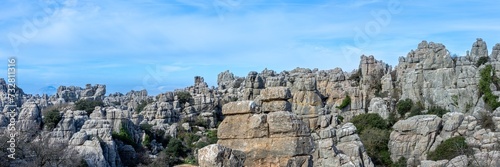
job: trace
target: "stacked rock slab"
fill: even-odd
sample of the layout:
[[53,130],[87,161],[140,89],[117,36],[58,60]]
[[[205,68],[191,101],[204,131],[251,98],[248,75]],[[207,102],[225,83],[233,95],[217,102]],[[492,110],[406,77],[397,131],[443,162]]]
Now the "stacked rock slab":
[[312,135],[314,139],[315,145],[315,150],[313,154],[313,158],[314,166],[332,167],[343,166],[356,166],[373,167],[374,165],[364,148],[364,146],[359,137],[356,133],[357,129],[352,123],[349,123],[342,125],[335,126],[335,122],[326,127],[316,131]]
[[270,87],[272,88],[265,89],[261,91],[261,103],[262,101],[261,107],[261,111],[266,113],[274,111],[291,111],[291,103],[287,100],[291,98],[292,98],[291,93],[289,89],[285,87]]
[[278,111],[279,109],[290,110],[287,99],[291,98],[288,88],[282,87],[275,87],[262,91],[261,97],[263,108],[267,113],[261,113],[257,111],[255,102],[251,101],[241,101],[229,103],[223,106],[222,112],[225,116],[224,121],[219,125],[218,132],[218,144],[235,150],[242,150],[246,155],[244,166],[312,166],[311,155],[313,148],[313,142],[308,128],[300,118],[295,114],[289,111]]

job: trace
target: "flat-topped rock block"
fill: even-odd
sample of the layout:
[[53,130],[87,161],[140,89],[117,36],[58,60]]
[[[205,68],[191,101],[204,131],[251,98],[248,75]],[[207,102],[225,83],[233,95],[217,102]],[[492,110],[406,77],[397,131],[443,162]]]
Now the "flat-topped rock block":
[[239,101],[235,102],[232,102],[224,105],[222,109],[223,116],[224,115],[230,115],[243,114],[254,113],[255,111],[256,104],[252,101]]
[[262,90],[260,95],[262,101],[269,101],[282,100],[286,100],[292,98],[291,92],[290,92],[289,88],[285,87],[270,87]]

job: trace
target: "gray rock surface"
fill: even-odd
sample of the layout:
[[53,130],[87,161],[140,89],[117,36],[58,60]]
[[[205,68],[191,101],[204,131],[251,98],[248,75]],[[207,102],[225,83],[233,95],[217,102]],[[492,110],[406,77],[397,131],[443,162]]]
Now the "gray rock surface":
[[481,39],[482,38],[478,38],[477,37],[476,42],[473,43],[472,48],[470,53],[471,61],[476,62],[478,61],[480,57],[488,57],[488,52],[486,42]]
[[[227,147],[219,150],[237,149],[245,153],[245,165],[254,166],[268,165],[299,166],[373,166],[354,127],[349,121],[356,115],[367,113],[376,113],[387,120],[392,113],[401,119],[394,125],[389,144],[392,161],[406,156],[408,164],[415,166],[458,166],[477,160],[487,166],[496,166],[499,148],[500,108],[491,112],[478,88],[481,70],[490,64],[494,70],[490,88],[495,95],[500,95],[500,87],[496,81],[500,76],[500,44],[496,44],[489,55],[486,42],[478,37],[467,55],[453,57],[443,44],[423,41],[405,56],[400,58],[398,65],[393,67],[371,56],[361,55],[359,68],[348,72],[338,68],[327,70],[300,68],[279,72],[266,69],[260,72],[253,71],[244,77],[239,77],[228,71],[220,73],[217,77],[217,87],[209,87],[203,77],[196,76],[192,86],[152,96],[145,90],[105,95],[106,85],[60,86],[55,95],[27,95],[18,87],[15,92],[18,112],[17,128],[22,131],[41,130],[44,109],[59,108],[62,118],[53,131],[43,131],[54,140],[60,140],[68,143],[70,149],[74,149],[92,166],[120,166],[125,162],[121,157],[135,157],[131,148],[112,139],[111,134],[125,127],[135,143],[141,143],[145,136],[139,125],[150,125],[153,130],[164,131],[163,137],[178,135],[179,131],[191,131],[200,130],[199,135],[218,128],[219,145]],[[454,136],[463,136],[472,148],[474,154],[441,161],[427,161],[426,155],[444,141]],[[396,105],[398,101],[407,98],[427,109],[436,105],[451,111],[440,118],[432,115],[423,115],[406,118],[397,114]],[[0,79],[0,135],[4,134],[9,123],[7,90],[8,86],[4,79]],[[72,105],[79,100],[103,100],[104,107],[97,107],[88,117],[84,111],[74,111]],[[150,152],[151,158],[166,147],[155,141]],[[179,92],[187,92],[191,97],[184,104],[177,96]],[[489,60],[485,65],[476,67],[477,60],[489,56]],[[348,95],[352,101],[345,107],[337,108]],[[217,164],[234,163],[230,158],[225,161],[217,161]]]
[[232,102],[224,105],[222,113],[224,113],[226,117],[218,128],[218,144],[234,150],[240,150],[244,152],[246,156],[244,166],[265,166],[274,165],[285,166],[291,163],[297,166],[312,165],[310,160],[311,156],[304,155],[310,155],[313,149],[313,144],[312,139],[309,134],[309,128],[293,113],[286,111],[273,111],[268,114],[257,114],[253,111],[255,103],[251,101],[245,101],[241,102]]
[[442,119],[434,115],[419,115],[403,120],[398,121],[393,127],[394,131],[390,134],[389,149],[391,153],[391,158],[393,162],[397,161],[401,157],[405,157],[412,164],[421,160],[425,160],[428,151],[431,151],[431,148],[434,143],[439,131],[442,124]]
[[212,167],[239,166],[243,166],[245,162],[245,154],[241,151],[235,150],[216,144],[206,146],[198,151],[198,162],[200,166],[201,167]]

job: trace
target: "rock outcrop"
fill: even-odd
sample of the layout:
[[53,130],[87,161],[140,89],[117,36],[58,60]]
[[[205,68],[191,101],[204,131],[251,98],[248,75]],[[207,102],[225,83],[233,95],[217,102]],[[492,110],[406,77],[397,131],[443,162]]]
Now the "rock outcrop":
[[389,149],[391,153],[391,158],[393,162],[397,161],[400,157],[404,157],[408,159],[409,164],[418,165],[420,160],[425,160],[427,153],[431,148],[435,141],[441,126],[442,126],[442,119],[434,115],[421,115],[419,116],[415,116],[405,120],[399,121],[393,126],[394,131],[390,135]]
[[[485,40],[478,38],[472,45],[471,51],[462,56],[451,55],[443,44],[423,41],[405,56],[399,58],[399,63],[394,68],[373,56],[361,55],[359,67],[349,72],[338,68],[327,70],[300,68],[281,72],[265,69],[260,72],[253,71],[241,78],[226,70],[217,76],[217,87],[209,87],[203,77],[195,76],[193,86],[152,96],[145,90],[106,95],[106,85],[87,85],[83,88],[75,86],[60,86],[55,95],[27,95],[19,87],[14,90],[16,106],[6,107],[10,100],[7,96],[8,85],[4,79],[0,79],[0,135],[4,135],[10,120],[8,110],[15,107],[18,111],[16,128],[23,132],[33,131],[48,136],[53,140],[67,142],[69,149],[76,150],[89,166],[122,166],[140,155],[134,146],[146,141],[149,156],[153,159],[164,149],[169,147],[160,138],[178,137],[190,132],[201,138],[185,145],[194,145],[206,142],[208,131],[218,129],[218,145],[212,145],[200,150],[193,149],[193,155],[200,157],[200,165],[217,166],[374,166],[358,134],[357,129],[350,121],[355,116],[367,113],[376,113],[386,120],[395,121],[388,144],[391,160],[396,161],[403,157],[410,166],[459,166],[476,163],[488,166],[497,166],[499,151],[500,109],[496,109],[484,100],[490,96],[479,90],[481,73],[487,66],[492,68],[489,88],[494,98],[500,95],[500,44],[495,44],[489,55]],[[449,138],[463,136],[472,151],[466,155],[459,155],[449,160],[429,161],[426,156]],[[60,111],[61,119],[53,130],[44,128],[44,110],[56,108]],[[96,107],[88,116],[86,111],[74,110],[74,103],[80,100],[102,101],[104,105]],[[415,113],[399,114],[396,108],[398,101],[408,99],[413,100]],[[114,138],[111,134],[125,131],[130,137],[129,144]],[[447,111],[442,116],[432,115],[419,115],[417,113],[428,114],[433,107],[441,107]],[[148,137],[159,139],[149,141]]]
[[311,127],[310,118],[306,115],[301,115],[291,112],[289,101],[292,96],[288,87],[269,87],[260,91],[260,104],[250,101],[244,101],[232,102],[224,105],[222,112],[225,116],[225,118],[218,128],[218,144],[236,150],[242,150],[246,155],[245,166],[347,166],[351,165],[358,166],[374,166],[364,149],[364,147],[356,133],[356,127],[352,124],[338,125],[336,117],[328,114],[323,114],[313,123],[314,127]]
[[56,95],[52,97],[52,101],[54,101],[54,104],[64,103],[71,102],[75,102],[81,99],[90,100],[103,100],[106,92],[106,86],[104,85],[97,85],[93,86],[89,84],[87,84],[85,88],[78,87],[72,86],[68,87],[64,86],[60,86],[57,90],[57,91]]
[[[308,127],[294,114],[289,111],[266,111],[269,113],[262,113],[256,109],[256,104],[252,101],[230,102],[224,106],[222,111],[225,116],[225,118],[218,128],[218,144],[236,150],[242,150],[246,155],[245,166],[285,166],[289,165],[296,166],[307,166],[311,165],[311,153],[313,150],[313,144]],[[268,90],[268,93],[263,93],[261,99],[267,103],[271,103],[274,99],[277,102],[290,98],[287,88],[276,87],[275,90]],[[276,106],[276,108],[286,108],[286,103],[279,103],[283,106]],[[275,94],[269,92],[277,92]]]

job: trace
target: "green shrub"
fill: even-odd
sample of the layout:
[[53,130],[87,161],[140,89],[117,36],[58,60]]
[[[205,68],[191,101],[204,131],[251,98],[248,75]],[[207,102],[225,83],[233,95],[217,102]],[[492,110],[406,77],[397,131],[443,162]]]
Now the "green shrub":
[[407,113],[412,110],[413,105],[414,105],[412,100],[410,99],[403,99],[405,100],[400,100],[397,104],[397,110],[399,114],[403,117],[404,117],[406,113]]
[[476,65],[475,63],[476,67],[478,67],[488,62],[489,58],[490,57],[480,57],[476,63]]
[[146,134],[147,134],[151,135],[152,133],[152,125],[147,123],[143,124],[141,124],[140,127],[140,129],[144,130]]
[[148,103],[146,100],[141,100],[141,101],[135,109],[136,113],[138,113],[142,112],[144,108],[145,108]]
[[349,80],[353,80],[357,82],[358,83],[360,82],[362,73],[361,74],[361,69],[359,69],[349,77]]
[[392,164],[388,147],[388,144],[390,135],[390,131],[388,126],[386,122],[379,114],[375,113],[364,114],[358,115],[352,118],[351,121],[356,127],[360,136],[360,138],[373,162],[377,166],[386,166]]
[[188,150],[182,143],[182,141],[176,138],[171,138],[168,144],[167,145],[167,149],[166,147],[165,151],[167,154],[167,156],[174,157],[185,157],[187,154]]
[[394,112],[390,112],[392,113],[389,113],[389,115],[387,119],[387,127],[388,129],[392,128],[393,125],[398,121],[400,120],[398,118],[397,120],[396,114]]
[[383,129],[387,129],[387,125],[386,121],[378,114],[376,113],[366,113],[368,114],[364,114],[358,115],[352,118],[351,121],[356,127],[359,133],[362,133],[365,128],[373,127],[374,128]]
[[407,159],[404,157],[400,157],[396,162],[390,165],[390,167],[406,167],[407,165]]
[[412,117],[418,115],[423,115],[423,112],[420,110],[412,110],[409,115],[408,117]]
[[62,118],[60,112],[58,110],[54,109],[52,109],[45,113],[43,120],[44,124],[50,131],[54,129],[58,123]]
[[114,132],[112,134],[112,138],[118,140],[119,140],[125,143],[126,144],[133,146],[135,149],[136,145],[136,144],[133,139],[132,136],[128,130],[128,128],[123,124],[122,124],[118,133]]
[[90,115],[97,106],[104,106],[104,103],[102,101],[88,100],[77,100],[79,101],[75,102],[75,109],[78,110],[83,110],[87,112],[87,115]]
[[230,101],[234,102],[237,101],[238,101],[238,97],[230,97]]
[[210,144],[206,143],[208,142],[201,141],[197,143],[195,147],[198,149],[202,148]]
[[343,122],[344,118],[343,116],[339,115],[337,115],[337,119],[341,124]]
[[89,166],[86,160],[85,159],[81,159],[80,161],[80,165],[79,163],[77,167],[89,167]]
[[424,114],[422,112],[423,109],[424,111],[424,105],[419,101],[414,105],[413,105],[410,111],[409,117],[416,116],[416,115],[420,115]]
[[343,109],[349,105],[350,105],[351,101],[351,99],[349,95],[346,95],[346,96],[343,100],[341,104],[342,105],[340,105],[335,108],[342,109]]
[[208,131],[207,132],[208,143],[210,144],[214,144],[217,143],[218,138],[217,135],[217,130],[210,130]]
[[193,133],[185,132],[183,132],[178,134],[178,138],[182,141],[184,141],[188,147],[189,148],[194,148],[195,145],[193,143],[198,141],[201,137]]
[[451,96],[453,101],[454,106],[458,106],[458,99],[459,99],[458,95],[453,95]]
[[495,131],[495,126],[494,122],[492,118],[492,116],[485,112],[481,112],[480,115],[481,113],[481,119],[479,121],[480,123],[482,128],[489,129],[493,131]]
[[200,116],[198,117],[197,117],[194,123],[195,126],[198,126],[207,128],[209,127],[208,123],[205,119],[201,118],[201,116]]
[[467,102],[469,103],[466,103],[465,110],[465,112],[468,112],[472,109],[473,105],[471,102]]
[[390,154],[388,150],[388,144],[390,135],[390,131],[385,129],[381,129],[370,127],[366,127],[360,134],[360,138],[364,145],[368,154],[372,160],[374,164],[379,165],[384,165],[391,164],[392,162],[390,158]]
[[151,139],[149,135],[147,134],[145,134],[145,138],[143,142],[142,141],[142,145],[146,147],[150,147],[151,145]]
[[180,103],[183,104],[187,102],[189,102],[192,97],[190,93],[185,91],[179,91],[181,92],[176,92],[176,94]]
[[167,146],[170,141],[172,138],[171,136],[167,135],[165,135],[165,131],[160,129],[156,130],[153,131],[156,132],[151,135],[155,137],[153,137],[157,142],[162,144],[162,146]]
[[439,106],[433,106],[429,108],[427,114],[431,114],[436,115],[440,117],[441,117],[446,113],[451,111],[447,110],[446,109]]
[[457,136],[446,140],[442,143],[433,151],[428,154],[427,158],[431,160],[436,161],[446,159],[450,160],[451,159],[457,156],[467,153],[468,149],[467,143],[465,142],[465,138],[461,136]]
[[493,70],[493,69],[491,65],[487,65],[485,68],[480,71],[480,77],[479,86],[479,90],[482,95],[484,95],[483,99],[486,104],[490,107],[492,111],[496,109],[496,108],[500,106],[500,102],[497,101],[498,97],[492,93],[492,90],[490,89],[490,85],[492,82],[492,78],[491,74]]
[[385,93],[381,93],[382,89],[382,83],[380,81],[376,81],[376,82],[372,84],[370,88],[375,90],[374,94],[376,98],[377,97],[387,97],[387,94]]
[[186,164],[197,165],[198,161],[197,163],[197,158],[196,158],[192,155],[190,155],[184,159],[184,163]]

